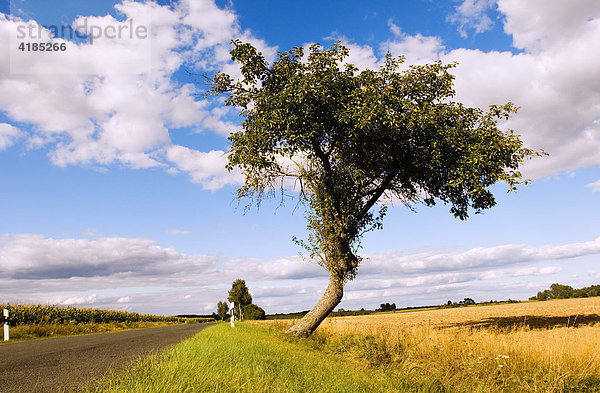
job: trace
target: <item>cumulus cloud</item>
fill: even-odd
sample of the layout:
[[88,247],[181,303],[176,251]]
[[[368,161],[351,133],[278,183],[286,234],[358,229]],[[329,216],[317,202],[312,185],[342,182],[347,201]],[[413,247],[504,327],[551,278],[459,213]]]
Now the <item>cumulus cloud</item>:
[[223,151],[218,151],[202,152],[182,146],[174,145],[168,149],[166,157],[179,170],[189,173],[192,181],[193,182],[202,184],[204,188],[211,190],[216,190],[228,184],[237,184],[242,182],[241,174],[237,171],[230,172],[224,167],[227,163],[227,154]]
[[[167,247],[162,247],[150,239],[136,238],[102,237],[95,239],[55,239],[33,234],[3,235],[0,239],[0,285],[3,289],[0,302],[9,301],[53,303],[68,305],[93,305],[99,307],[126,307],[146,312],[176,313],[173,309],[174,304],[184,313],[186,307],[197,307],[199,301],[207,312],[225,296],[233,280],[241,277],[245,279],[256,302],[266,307],[269,312],[296,311],[312,307],[326,288],[328,273],[323,269],[298,257],[284,257],[267,260],[243,257],[224,258],[211,255],[189,255]],[[453,293],[457,293],[485,282],[513,282],[514,278],[551,276],[563,271],[561,260],[600,254],[600,238],[593,241],[537,247],[525,245],[508,245],[472,249],[460,252],[398,250],[368,255],[359,270],[359,277],[346,285],[345,307],[368,307],[368,300],[401,297],[420,304]]]
[[[116,19],[112,16],[79,16],[69,27],[71,37],[51,37],[57,28],[40,26],[36,20],[0,15],[0,51],[15,52],[0,62],[0,109],[13,121],[27,124],[30,130],[24,135],[29,146],[35,148],[48,147],[51,161],[57,166],[123,164],[133,168],[168,167],[172,165],[163,154],[171,145],[170,129],[196,126],[198,132],[209,130],[227,136],[236,126],[221,117],[224,113],[212,110],[208,101],[197,102],[198,89],[196,85],[177,83],[173,77],[174,73],[183,66],[205,72],[212,72],[227,68],[234,74],[239,72],[229,58],[229,40],[237,38],[256,43],[270,59],[276,50],[240,28],[235,14],[231,9],[217,7],[213,0],[192,1],[181,0],[172,7],[153,3],[124,0],[114,6],[122,18]],[[20,41],[50,40],[67,46],[65,52],[19,52],[11,42],[30,26],[36,37],[27,36]],[[16,134],[3,126],[0,132],[0,149],[5,149],[13,143]],[[77,42],[68,40],[74,35],[88,34],[92,42]],[[197,155],[196,160],[206,158],[211,166],[215,153],[207,152],[205,156]],[[228,182],[201,181],[211,187],[222,186]],[[145,34],[133,35],[125,33],[140,28]],[[199,179],[196,166],[191,179]],[[112,33],[97,34],[100,30]]]
[[459,253],[439,253],[435,251],[407,254],[401,250],[392,251],[370,255],[368,260],[361,266],[361,274],[393,274],[398,271],[408,274],[427,272],[440,272],[461,270],[492,269],[537,261],[563,260],[588,255],[600,254],[600,238],[589,242],[575,243],[559,246],[548,245],[540,247],[535,247],[527,245],[504,245],[485,248],[481,247],[475,248]]
[[534,1],[524,3],[511,0],[498,0],[498,8],[505,18],[505,33],[512,35],[514,46],[523,49],[521,53],[502,52],[456,49],[440,56],[444,62],[459,61],[459,66],[455,69],[457,98],[467,104],[484,108],[491,104],[511,101],[521,108],[518,114],[504,125],[521,134],[527,145],[550,152],[550,157],[532,160],[525,165],[524,174],[529,177],[540,177],[584,167],[600,166],[600,71],[597,66],[600,56],[597,51],[590,50],[600,38],[600,6],[597,2],[583,0],[569,3]]
[[404,56],[407,64],[424,64],[438,60],[445,48],[440,37],[430,36],[424,36],[419,33],[412,35],[404,33],[399,26],[395,25],[391,19],[388,23],[390,30],[394,35],[393,39],[381,43],[379,47],[380,54],[390,53],[394,56]]
[[[0,109],[13,121],[32,125],[27,134],[20,134],[31,148],[50,147],[52,163],[61,166],[85,164],[98,165],[123,164],[136,168],[163,167],[171,172],[182,171],[189,173],[190,179],[212,190],[240,182],[240,178],[224,172],[220,151],[202,152],[172,144],[170,132],[178,127],[197,127],[198,132],[209,130],[225,136],[236,129],[220,102],[195,101],[196,85],[174,83],[172,76],[183,64],[199,71],[223,71],[239,76],[239,67],[229,59],[229,40],[236,37],[254,43],[271,62],[277,50],[241,27],[233,9],[217,7],[212,0],[193,1],[183,0],[173,7],[125,0],[115,6],[122,16],[118,21],[110,15],[87,17],[88,26],[119,27],[132,21],[152,27],[150,36],[144,40],[98,38],[94,44],[67,42],[68,50],[58,56],[23,58],[11,55],[11,61],[0,64]],[[405,56],[409,65],[442,59],[445,63],[458,61],[455,84],[458,99],[468,105],[481,107],[511,101],[521,108],[519,113],[504,125],[522,135],[528,146],[545,149],[551,156],[527,162],[523,173],[533,178],[600,164],[600,54],[592,49],[600,38],[600,4],[593,0],[582,0],[566,3],[537,0],[524,3],[517,0],[463,0],[451,18],[464,31],[482,32],[490,26],[488,12],[495,4],[504,24],[504,30],[520,53],[459,49],[447,50],[440,37],[406,33],[390,19],[388,25],[393,38],[372,46],[355,44],[351,38],[335,36],[351,48],[350,61],[360,68],[378,68],[385,52]],[[1,15],[0,34],[9,38],[23,22],[37,26],[36,20],[22,20]],[[18,138],[4,129],[0,133],[0,148],[7,149]],[[82,16],[72,24],[82,25],[86,17]],[[10,39],[0,40],[0,47],[9,45]]]
[[589,34],[594,34],[599,22],[597,19],[600,12],[600,4],[593,0],[575,0],[567,2],[548,2],[541,0],[533,0],[525,2],[517,0],[498,0],[498,10],[504,14],[505,18],[504,31],[513,37],[515,47],[531,51],[545,50],[550,47],[563,47],[577,42],[581,38]]
[[0,240],[0,271],[6,278],[31,280],[48,279],[68,279],[76,277],[88,278],[112,276],[122,278],[134,276],[139,278],[148,277],[159,277],[166,274],[197,269],[205,273],[214,271],[214,258],[207,256],[197,256],[189,257],[171,248],[162,248],[149,239],[137,238],[102,237],[94,240],[82,239],[58,239],[46,238],[40,235],[1,235]]
[[482,33],[491,29],[494,23],[486,12],[495,5],[495,0],[463,0],[455,9],[455,13],[448,16],[448,20],[459,25],[458,30],[460,34],[463,38],[468,38],[468,30],[473,30],[475,35],[476,34]]

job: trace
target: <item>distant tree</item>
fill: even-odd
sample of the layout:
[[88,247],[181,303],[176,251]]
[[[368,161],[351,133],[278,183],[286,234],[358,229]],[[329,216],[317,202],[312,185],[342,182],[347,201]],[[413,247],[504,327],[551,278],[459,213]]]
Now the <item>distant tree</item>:
[[600,296],[600,285],[593,285],[589,287],[587,287],[588,298],[589,297],[593,297]]
[[471,298],[464,298],[463,303],[465,305],[473,305],[477,303]]
[[217,314],[219,319],[224,321],[227,316],[229,311],[229,304],[228,306],[227,302],[223,302],[219,301],[217,304]]
[[520,138],[511,131],[503,132],[498,127],[498,121],[509,118],[517,109],[511,104],[490,107],[488,112],[453,101],[453,77],[449,71],[455,65],[431,64],[402,67],[403,59],[387,54],[379,70],[361,70],[345,62],[350,50],[337,42],[329,50],[313,44],[305,58],[302,46],[280,54],[271,66],[251,44],[233,40],[232,59],[241,64],[241,79],[235,80],[226,73],[217,73],[212,80],[211,94],[226,94],[226,104],[240,108],[245,119],[240,130],[229,137],[232,144],[228,157],[228,169],[240,168],[246,181],[238,191],[238,198],[248,197],[257,203],[281,189],[281,195],[292,179],[300,191],[299,201],[306,207],[307,226],[310,233],[306,242],[296,241],[310,253],[310,257],[329,272],[330,281],[318,304],[287,332],[297,336],[309,336],[341,301],[345,284],[355,277],[362,258],[356,254],[364,233],[381,228],[389,201],[395,200],[408,206],[420,203],[430,207],[438,201],[449,204],[452,215],[463,220],[472,212],[478,213],[495,205],[496,201],[490,189],[496,182],[505,181],[511,191],[523,182],[518,168],[526,158],[542,154],[524,147]]
[[389,304],[391,303],[387,303],[383,304],[380,304],[380,310],[383,311],[394,311],[396,310],[396,306],[395,303]]
[[600,285],[594,285],[577,289],[574,289],[572,286],[555,283],[550,286],[550,289],[538,292],[536,296],[529,297],[529,300],[537,300],[541,301],[553,299],[578,298],[591,297],[600,296]]
[[543,291],[539,291],[536,296],[536,299],[539,301],[543,301],[547,300],[551,298],[551,294],[549,290],[545,290]]
[[560,299],[571,298],[573,295],[573,289],[571,286],[558,284],[559,283],[555,283],[550,286],[550,298],[553,299]]
[[234,313],[238,319],[244,319],[244,307],[252,303],[252,297],[247,286],[246,285],[245,280],[240,279],[236,279],[233,283],[230,291],[229,292],[228,300],[235,303],[235,308]]
[[264,310],[260,307],[254,304],[249,304],[244,307],[244,315],[245,319],[252,320],[264,320],[266,319],[266,315]]

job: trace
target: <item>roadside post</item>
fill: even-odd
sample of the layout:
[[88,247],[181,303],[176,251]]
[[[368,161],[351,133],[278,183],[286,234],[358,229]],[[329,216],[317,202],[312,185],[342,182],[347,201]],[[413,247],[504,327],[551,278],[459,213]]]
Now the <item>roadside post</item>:
[[236,303],[232,302],[230,308],[230,326],[233,327],[235,326],[234,322],[235,320],[235,316],[234,312],[235,308],[235,304]]
[[4,341],[9,341],[9,311],[8,309],[4,309],[3,311],[4,331]]

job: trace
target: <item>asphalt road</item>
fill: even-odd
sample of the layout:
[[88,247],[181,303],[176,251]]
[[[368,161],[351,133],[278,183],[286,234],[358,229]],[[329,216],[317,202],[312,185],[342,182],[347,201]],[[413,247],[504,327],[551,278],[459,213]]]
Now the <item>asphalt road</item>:
[[0,344],[0,393],[41,392],[57,392],[79,388],[101,378],[110,370],[117,371],[140,357],[190,337],[212,324],[188,324],[181,325],[79,336],[43,339],[39,340]]

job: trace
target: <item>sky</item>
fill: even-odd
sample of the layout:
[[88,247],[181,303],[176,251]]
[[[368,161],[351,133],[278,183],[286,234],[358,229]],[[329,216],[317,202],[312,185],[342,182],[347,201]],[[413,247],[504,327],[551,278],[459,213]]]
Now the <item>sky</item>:
[[[233,38],[254,44],[271,63],[279,52],[317,42],[327,48],[338,40],[351,49],[348,61],[361,69],[377,69],[386,53],[407,58],[405,65],[455,61],[455,100],[476,108],[512,102],[521,109],[500,127],[515,130],[529,148],[544,149],[550,155],[526,161],[521,173],[533,182],[510,194],[503,183],[493,186],[498,205],[463,222],[452,217],[447,206],[391,206],[382,230],[365,235],[360,253],[364,258],[355,280],[346,284],[343,309],[373,309],[388,301],[400,307],[439,304],[469,297],[477,301],[527,298],[557,282],[578,287],[600,284],[600,50],[600,4],[597,0],[545,1],[496,0],[248,1],[197,0],[155,1],[0,0],[0,302],[40,303],[109,308],[156,314],[212,313],[235,279],[245,279],[255,302],[270,314],[311,309],[327,286],[327,272],[302,256],[291,236],[306,237],[305,219],[292,190],[284,202],[268,199],[258,210],[235,198],[243,179],[239,172],[226,170],[229,133],[239,130],[242,120],[237,109],[225,106],[221,98],[205,98],[207,86],[202,76],[222,72],[240,75],[229,55]],[[33,51],[33,43],[58,43],[54,51]]]

